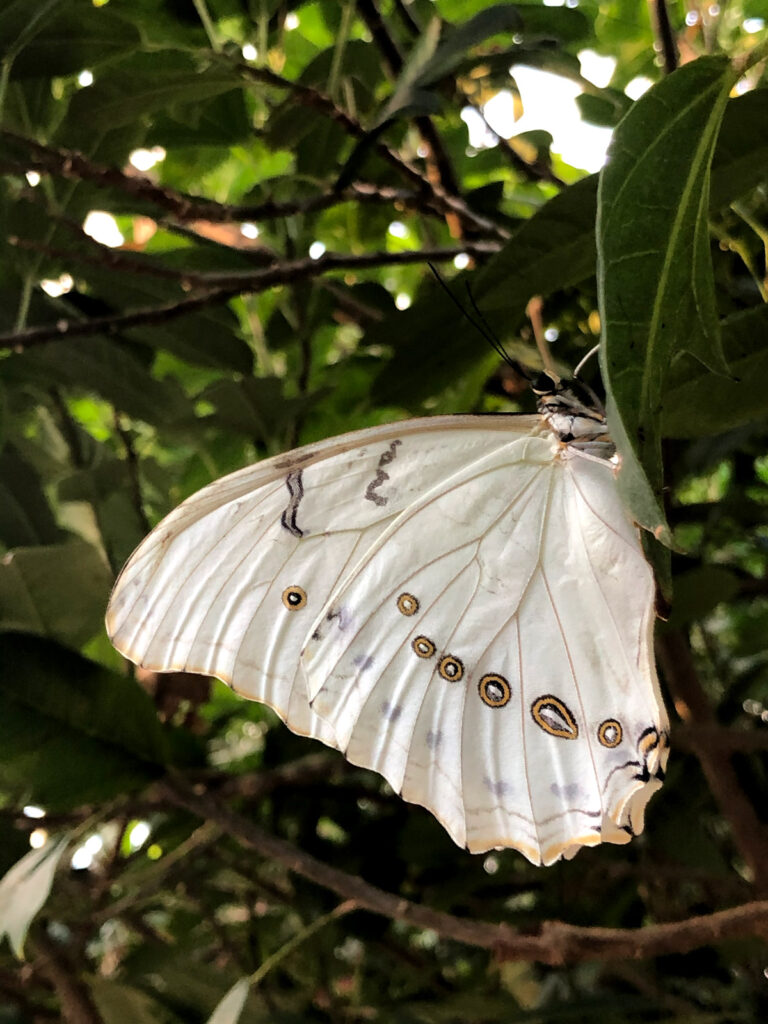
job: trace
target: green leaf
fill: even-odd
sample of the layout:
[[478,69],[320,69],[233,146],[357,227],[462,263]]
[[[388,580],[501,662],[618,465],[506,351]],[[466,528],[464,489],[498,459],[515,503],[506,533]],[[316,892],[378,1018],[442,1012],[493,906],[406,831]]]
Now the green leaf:
[[227,992],[208,1019],[207,1024],[235,1024],[239,1021],[250,991],[250,979],[246,976],[238,980]]
[[92,637],[101,627],[104,610],[113,578],[96,549],[81,540],[61,544],[17,548],[7,553],[0,562],[0,629],[22,631],[53,637],[77,647]]
[[662,469],[658,423],[666,374],[672,360],[685,350],[715,371],[727,373],[720,345],[709,244],[708,214],[710,163],[729,91],[737,76],[726,59],[712,57],[690,62],[652,88],[634,105],[616,129],[598,190],[598,282],[603,331],[601,361],[611,433],[623,460],[618,484],[635,520],[668,544],[671,538],[662,509]]
[[428,86],[454,72],[464,64],[469,50],[494,36],[515,33],[520,43],[567,41],[581,39],[589,32],[588,20],[578,11],[549,9],[526,4],[499,3],[483,8],[465,22],[445,28],[439,46],[422,67],[414,82],[421,86]]
[[[160,50],[152,53],[137,53],[109,65],[90,87],[80,90],[71,100],[65,123],[89,123],[92,131],[112,129],[159,111],[175,111],[175,116],[182,117],[182,110],[186,108],[193,117],[195,105],[201,101],[239,87],[241,83],[234,71],[220,63],[210,66],[201,65],[188,55],[170,50]],[[61,134],[67,135],[64,126]]]
[[88,984],[101,1021],[105,1024],[164,1024],[174,1019],[162,1004],[137,988],[109,979],[95,976],[88,979]]
[[676,575],[674,583],[674,599],[669,620],[661,629],[679,629],[694,621],[699,621],[715,609],[720,603],[729,601],[738,593],[739,585],[738,576],[722,566],[704,566]]
[[712,165],[711,182],[711,204],[714,209],[723,206],[744,194],[768,178],[768,88],[753,90],[740,97],[729,100],[725,110]]
[[158,776],[169,759],[190,760],[194,751],[168,742],[177,734],[168,732],[160,725],[153,703],[139,685],[51,641],[23,634],[1,633],[0,638],[0,748],[4,752],[0,765],[0,785],[20,802],[32,801],[48,809],[65,809],[132,791]]
[[17,959],[23,959],[23,946],[32,921],[48,899],[59,862],[68,844],[68,836],[59,836],[47,842],[40,848],[31,850],[10,868],[0,881],[0,939],[6,935]]
[[0,376],[10,383],[32,382],[46,386],[68,386],[80,393],[90,391],[112,403],[117,409],[145,422],[156,424],[193,419],[193,407],[174,381],[159,381],[153,378],[148,369],[127,346],[115,338],[98,336],[57,341],[10,356],[2,365]]
[[714,378],[702,364],[690,356],[682,356],[671,369],[664,397],[661,426],[663,437],[693,438],[718,434],[745,425],[768,419],[768,347],[765,342],[768,325],[768,304],[742,311],[727,318],[721,324],[723,347],[732,376]]
[[42,488],[39,477],[31,465],[9,446],[0,455],[0,542],[9,548],[50,543],[60,540],[60,533]]
[[57,13],[57,9],[71,2],[71,0],[41,0],[32,8],[27,0],[12,0],[4,4],[0,14],[0,60],[13,59],[37,34],[45,30],[46,26]]
[[[45,21],[31,39],[21,48],[14,60],[12,71],[13,77],[63,76],[94,68],[120,54],[137,50],[141,38],[135,27],[111,11],[78,4],[76,10],[65,10]],[[7,48],[18,48],[18,43],[8,38],[0,20],[0,53]],[[30,5],[26,3],[27,12]]]

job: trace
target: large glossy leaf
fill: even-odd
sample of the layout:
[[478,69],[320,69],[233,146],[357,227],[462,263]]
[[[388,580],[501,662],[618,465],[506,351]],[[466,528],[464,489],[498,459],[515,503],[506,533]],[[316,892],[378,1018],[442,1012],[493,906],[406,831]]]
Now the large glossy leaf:
[[612,434],[623,459],[619,482],[634,519],[661,539],[670,540],[661,501],[662,477],[659,422],[665,379],[671,360],[686,350],[714,371],[728,373],[721,349],[710,254],[708,217],[710,166],[720,123],[736,75],[725,58],[702,58],[683,67],[653,87],[631,109],[616,130],[600,181],[598,200],[598,280],[603,330],[601,361]]
[[[521,321],[526,303],[533,294],[547,295],[590,277],[595,271],[595,226],[597,175],[586,178],[551,200],[519,228],[505,247],[479,270],[455,276],[450,284],[460,301],[466,299],[465,282],[469,284],[478,303],[500,338],[512,336]],[[457,315],[455,306],[433,286],[427,286],[408,311],[393,313],[366,333],[366,342],[396,346],[395,357],[378,379],[376,393],[381,400],[412,407],[445,389],[458,373],[465,373],[487,357],[485,341]],[[765,90],[727,102],[722,150],[718,143],[714,159],[712,205],[718,207],[731,201],[766,178],[765,163],[753,157],[753,141],[766,135],[768,103]]]

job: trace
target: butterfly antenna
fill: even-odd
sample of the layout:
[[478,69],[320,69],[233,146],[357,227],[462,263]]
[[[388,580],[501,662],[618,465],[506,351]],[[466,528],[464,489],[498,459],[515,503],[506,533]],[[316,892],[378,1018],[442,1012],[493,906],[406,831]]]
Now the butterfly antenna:
[[470,300],[479,319],[475,319],[459,301],[448,286],[440,273],[434,265],[428,262],[429,267],[438,282],[453,303],[457,307],[464,317],[481,335],[491,346],[504,362],[508,364],[526,380],[530,380],[530,375],[518,362],[510,357],[487,323],[483,315],[480,311],[468,287],[467,288]]
[[479,321],[485,329],[486,335],[492,343],[494,348],[504,361],[526,380],[531,382],[531,376],[524,366],[509,355],[500,341],[491,328],[484,314],[479,307],[472,293],[469,282],[465,282],[466,289],[468,298]]
[[605,410],[602,402],[591,386],[584,381],[580,380],[578,375],[585,364],[591,358],[599,351],[599,344],[596,344],[580,361],[573,372],[573,379],[578,380],[580,385],[591,398],[595,409],[605,414]]
[[582,358],[576,367],[573,372],[573,377],[577,379],[581,370],[588,360],[598,353],[599,349],[599,342]]

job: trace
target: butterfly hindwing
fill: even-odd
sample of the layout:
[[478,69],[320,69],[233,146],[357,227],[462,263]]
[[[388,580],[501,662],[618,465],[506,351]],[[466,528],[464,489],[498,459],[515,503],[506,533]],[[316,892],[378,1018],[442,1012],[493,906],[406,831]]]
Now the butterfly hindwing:
[[535,862],[548,863],[587,844],[625,841],[642,826],[642,808],[658,782],[650,776],[657,767],[665,726],[649,651],[654,581],[617,496],[610,465],[554,446],[551,437],[520,438],[461,470],[410,506],[385,530],[345,584],[334,592],[324,620],[318,623],[304,655],[314,709],[333,724],[340,747],[351,761],[379,770],[404,797],[430,808],[457,842],[476,852],[496,846],[515,846]]

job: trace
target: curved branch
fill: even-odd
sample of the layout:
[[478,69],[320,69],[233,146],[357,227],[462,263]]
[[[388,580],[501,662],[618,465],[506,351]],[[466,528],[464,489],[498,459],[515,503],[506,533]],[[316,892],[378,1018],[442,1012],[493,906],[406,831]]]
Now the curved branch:
[[561,922],[543,922],[539,934],[522,934],[505,923],[474,921],[424,907],[370,885],[362,879],[325,864],[284,840],[267,833],[247,819],[234,813],[208,794],[199,794],[180,777],[162,783],[166,798],[173,804],[217,825],[224,831],[264,856],[346,899],[352,899],[362,909],[424,929],[431,929],[443,937],[472,946],[492,950],[500,960],[535,961],[555,965],[599,959],[605,961],[646,958],[672,953],[684,953],[728,939],[749,937],[762,934],[768,926],[768,901],[755,902],[677,922],[651,925],[638,929],[621,929],[578,927]]

